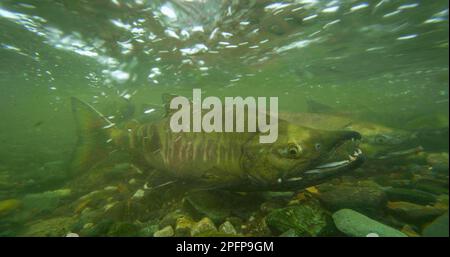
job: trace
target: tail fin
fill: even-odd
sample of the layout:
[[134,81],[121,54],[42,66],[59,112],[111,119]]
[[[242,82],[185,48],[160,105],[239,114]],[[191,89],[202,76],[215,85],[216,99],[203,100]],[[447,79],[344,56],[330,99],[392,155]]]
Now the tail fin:
[[114,125],[99,112],[89,105],[76,98],[72,97],[71,99],[72,111],[74,115],[76,123],[76,130],[78,138],[78,141],[72,157],[70,169],[72,174],[88,170],[108,156],[108,143],[110,130]]

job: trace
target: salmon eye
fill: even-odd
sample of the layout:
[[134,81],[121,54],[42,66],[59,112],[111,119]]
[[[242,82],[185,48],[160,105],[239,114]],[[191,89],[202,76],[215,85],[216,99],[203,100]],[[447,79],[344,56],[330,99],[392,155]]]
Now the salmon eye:
[[290,150],[289,148],[289,154],[292,155],[296,155],[298,152],[299,151],[295,148],[291,148]]
[[294,158],[298,156],[300,152],[300,148],[296,145],[289,145],[287,151],[287,152],[289,156],[289,157]]
[[320,143],[316,143],[315,145],[315,149],[318,151],[320,151],[322,146],[321,145]]
[[298,158],[298,157],[302,152],[302,147],[296,144],[288,144],[288,145],[278,149],[278,153],[283,157],[288,158],[293,158],[291,159]]

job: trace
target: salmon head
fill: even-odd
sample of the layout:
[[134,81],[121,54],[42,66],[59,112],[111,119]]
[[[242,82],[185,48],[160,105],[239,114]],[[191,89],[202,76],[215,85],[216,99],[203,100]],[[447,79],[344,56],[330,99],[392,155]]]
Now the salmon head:
[[[344,171],[353,169],[359,166],[363,163],[363,154],[357,147],[356,142],[360,140],[361,136],[358,132],[350,131],[331,131],[317,130],[299,126],[280,120],[279,125],[279,134],[278,139],[275,143],[269,144],[260,144],[257,139],[251,140],[244,146],[242,160],[242,164],[251,185],[244,185],[248,188],[254,187],[255,189],[270,190],[278,191],[299,189],[318,184],[344,173]],[[331,157],[338,151],[342,152],[338,156],[346,156],[344,160],[333,160]],[[348,154],[342,154],[343,149],[348,149]],[[347,147],[350,143],[352,147]]]

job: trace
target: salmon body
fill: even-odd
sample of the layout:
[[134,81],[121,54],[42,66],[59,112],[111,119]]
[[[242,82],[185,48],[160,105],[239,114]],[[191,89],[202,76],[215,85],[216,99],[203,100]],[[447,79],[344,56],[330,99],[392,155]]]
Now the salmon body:
[[79,140],[72,162],[72,169],[77,170],[87,170],[100,159],[106,157],[112,148],[130,152],[134,156],[144,162],[146,166],[156,169],[177,180],[190,183],[197,188],[219,188],[240,191],[268,190],[275,191],[297,190],[320,183],[361,165],[364,159],[361,151],[355,146],[344,160],[333,160],[329,163],[325,163],[338,148],[350,142],[355,142],[361,138],[359,133],[352,131],[327,131],[298,126],[283,120],[278,121],[278,141],[268,144],[261,144],[259,140],[260,132],[173,132],[170,128],[170,116],[151,122],[127,124],[114,124],[89,105],[73,97],[72,106],[76,121]]

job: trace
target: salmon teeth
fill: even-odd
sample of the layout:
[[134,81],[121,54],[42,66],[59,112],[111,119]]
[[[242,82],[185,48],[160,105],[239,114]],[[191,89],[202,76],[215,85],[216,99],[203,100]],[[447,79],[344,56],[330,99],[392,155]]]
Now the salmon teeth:
[[304,179],[301,177],[295,177],[288,179],[288,181],[298,181]]

